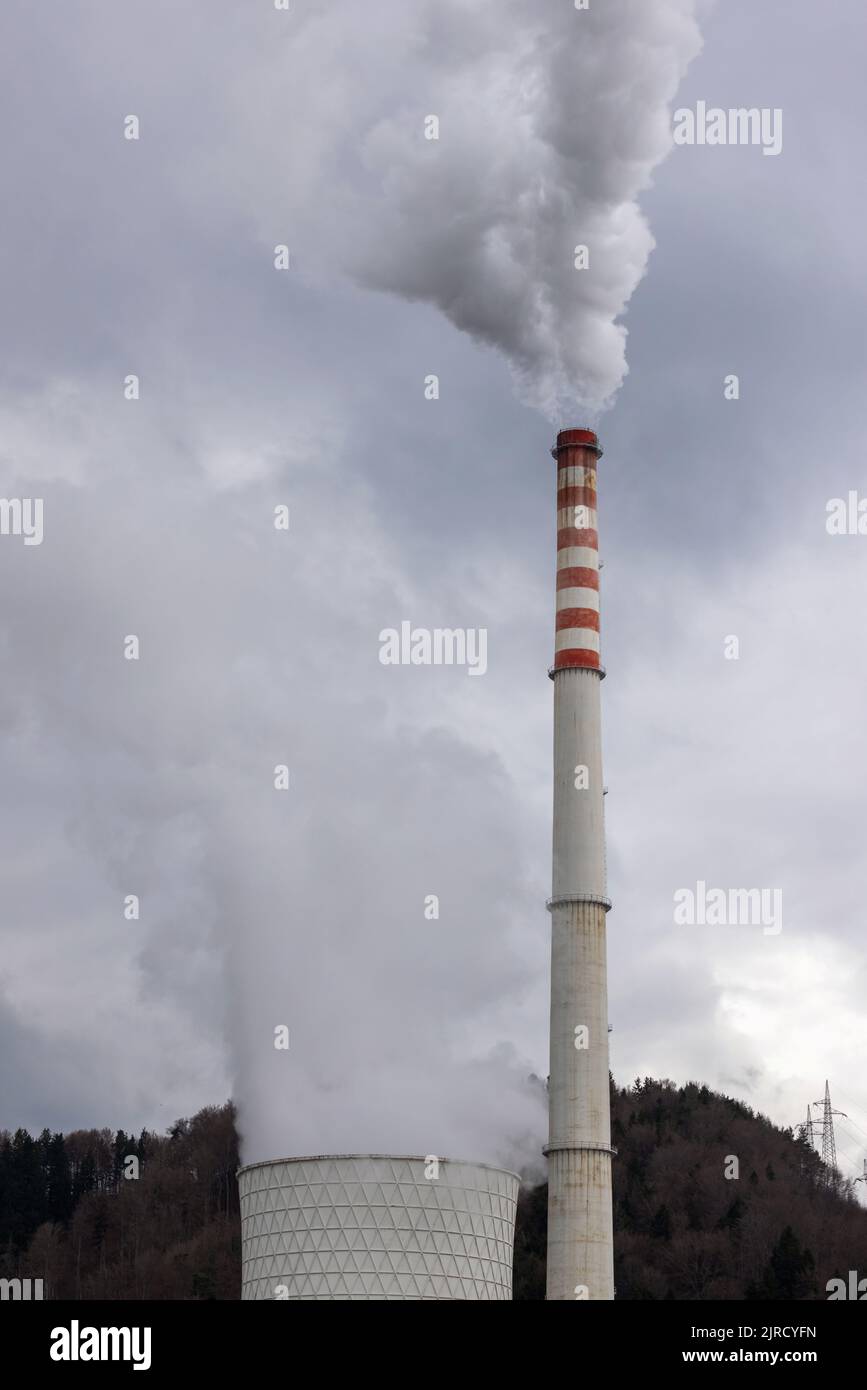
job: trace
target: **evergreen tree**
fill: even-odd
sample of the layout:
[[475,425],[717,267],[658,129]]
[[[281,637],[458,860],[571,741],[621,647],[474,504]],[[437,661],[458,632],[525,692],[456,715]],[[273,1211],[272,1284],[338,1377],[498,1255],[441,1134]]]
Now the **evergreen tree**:
[[46,1194],[41,1145],[22,1129],[18,1129],[13,1136],[9,1157],[6,1200],[8,1208],[8,1230],[14,1249],[22,1252],[45,1216]]
[[671,1240],[673,1227],[670,1211],[666,1205],[662,1204],[657,1210],[651,1223],[650,1231],[652,1236],[667,1242]]
[[810,1250],[802,1247],[791,1226],[786,1226],[773,1250],[762,1282],[759,1287],[758,1297],[769,1300],[785,1301],[808,1299],[816,1291],[814,1278],[815,1262]]
[[736,1229],[741,1221],[747,1209],[746,1203],[738,1196],[732,1202],[723,1217],[721,1217],[718,1223],[718,1229]]
[[47,1152],[46,1177],[47,1221],[66,1225],[69,1219],[73,1208],[73,1195],[70,1164],[63,1135],[58,1132],[51,1137]]
[[132,1136],[127,1137],[123,1129],[118,1129],[113,1144],[113,1175],[115,1187],[122,1178],[124,1161],[127,1155],[135,1152],[135,1142]]
[[81,1198],[94,1191],[96,1184],[96,1162],[92,1153],[87,1153],[79,1165],[73,1183],[73,1206],[77,1205]]

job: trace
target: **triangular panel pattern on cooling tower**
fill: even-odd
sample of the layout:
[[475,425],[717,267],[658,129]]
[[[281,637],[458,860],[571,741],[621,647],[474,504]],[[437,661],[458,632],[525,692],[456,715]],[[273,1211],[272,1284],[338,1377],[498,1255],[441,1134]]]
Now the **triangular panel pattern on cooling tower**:
[[242,1298],[246,1300],[511,1300],[515,1216],[519,1184],[515,1174],[483,1165],[440,1159],[437,1178],[424,1176],[431,1170],[423,1158],[376,1156],[292,1158],[249,1166],[239,1172],[242,1233]]

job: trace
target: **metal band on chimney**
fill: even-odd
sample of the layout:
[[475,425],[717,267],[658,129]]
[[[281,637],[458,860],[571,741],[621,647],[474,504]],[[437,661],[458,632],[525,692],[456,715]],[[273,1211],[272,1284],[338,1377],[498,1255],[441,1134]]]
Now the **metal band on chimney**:
[[610,1144],[594,1143],[575,1144],[571,1143],[555,1143],[543,1146],[542,1152],[546,1156],[552,1153],[565,1152],[596,1152],[607,1153],[613,1156],[618,1156],[618,1149]]
[[572,893],[546,899],[546,907],[549,912],[560,906],[579,904],[587,904],[601,906],[607,913],[612,907],[612,902],[608,897],[596,894],[578,893]]

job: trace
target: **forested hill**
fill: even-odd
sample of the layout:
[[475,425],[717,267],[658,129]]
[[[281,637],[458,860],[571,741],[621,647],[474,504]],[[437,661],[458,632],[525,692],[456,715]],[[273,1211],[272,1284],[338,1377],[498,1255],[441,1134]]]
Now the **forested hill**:
[[[782,1130],[743,1104],[694,1083],[678,1088],[668,1081],[643,1080],[624,1090],[612,1085],[612,1143],[619,1152],[614,1161],[615,1297],[630,1300],[827,1299],[826,1282],[854,1270],[867,1277],[867,1210],[858,1203],[851,1184],[827,1172],[801,1131]],[[515,1299],[543,1299],[547,1186],[523,1191],[516,1243]]]
[[[702,1087],[646,1080],[626,1089],[612,1088],[615,1195],[615,1274],[618,1299],[825,1299],[827,1281],[855,1270],[867,1277],[867,1213],[844,1182],[831,1182],[804,1138],[778,1128],[745,1106]],[[87,1130],[61,1135],[0,1132],[0,1277],[43,1278],[47,1297],[79,1299],[237,1299],[240,1292],[240,1245],[237,1183],[238,1147],[233,1106],[225,1105],[177,1122],[166,1135]],[[523,1191],[516,1238],[515,1298],[524,1300],[544,1297],[546,1188]]]
[[81,1130],[64,1135],[44,1133],[35,1139],[22,1130],[0,1134],[0,1276],[43,1278],[46,1297],[57,1299],[235,1299],[240,1297],[240,1231],[236,1171],[239,1163],[234,1108],[227,1106],[203,1109],[192,1120],[179,1120],[164,1137],[143,1130],[138,1137],[108,1130]]

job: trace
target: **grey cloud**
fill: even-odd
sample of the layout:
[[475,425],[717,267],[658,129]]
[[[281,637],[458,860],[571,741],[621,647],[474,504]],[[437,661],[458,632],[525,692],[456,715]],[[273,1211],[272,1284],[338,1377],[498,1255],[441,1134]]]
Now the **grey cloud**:
[[[45,21],[13,0],[0,97],[8,209],[0,267],[8,344],[0,390],[2,493],[45,496],[45,544],[28,551],[0,542],[5,1034],[9,1064],[2,1124],[160,1123],[236,1089],[250,1155],[322,1146],[407,1145],[517,1162],[541,1145],[545,1120],[527,1074],[545,1075],[552,589],[553,487],[547,423],[515,402],[507,369],[435,309],[440,281],[400,262],[417,303],[352,287],[404,197],[415,215],[423,189],[399,184],[377,205],[377,190],[405,156],[393,124],[432,110],[469,22],[462,87],[486,43],[507,73],[514,8],[435,6],[415,49],[412,6],[309,6],[290,17],[224,5],[80,6]],[[609,842],[612,1046],[616,1076],[756,1077],[749,1102],[791,1124],[830,1073],[857,1101],[862,1010],[863,588],[859,543],[823,534],[824,499],[863,484],[862,195],[852,175],[865,115],[856,64],[862,7],[839,5],[833,33],[818,9],[733,2],[703,20],[705,43],[677,97],[784,106],[787,145],[777,161],[748,150],[672,152],[638,198],[658,246],[628,308],[630,374],[605,422],[600,477]],[[670,892],[712,872],[736,884],[784,880],[786,928],[772,943],[673,934]],[[378,630],[401,620],[489,628],[489,674],[386,670],[376,660]],[[616,188],[581,147],[580,92],[560,131],[540,101],[550,158],[580,164],[600,198],[623,187],[661,144],[661,125],[632,127],[615,82],[605,130]],[[456,166],[443,140],[442,198],[490,151],[494,178],[531,148],[494,123]],[[719,636],[737,629],[746,642],[739,666],[722,664]],[[287,1059],[263,1040],[284,1012],[294,1043]],[[145,912],[134,929],[118,915],[122,892],[141,891]],[[120,636],[140,630],[144,655],[138,668],[120,661]],[[294,788],[282,804],[268,783],[275,762],[291,767]],[[269,256],[276,241],[291,243],[296,267],[281,280]],[[292,505],[291,535],[275,535],[270,512],[282,500]],[[125,111],[143,116],[138,148],[121,142]],[[125,372],[142,372],[142,401],[122,402]],[[419,904],[437,890],[448,910],[426,924]],[[722,375],[741,372],[742,400],[723,402]],[[441,400],[424,402],[423,377],[441,373]],[[611,375],[618,354],[589,363]]]

